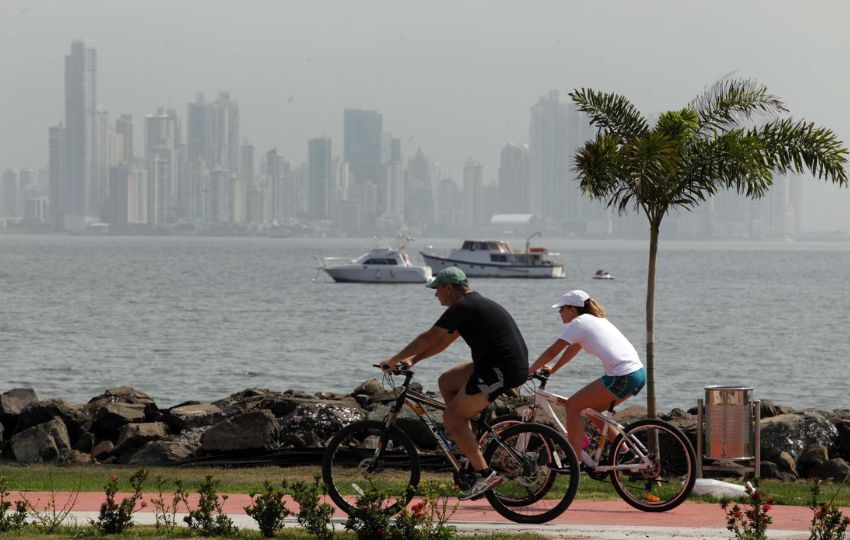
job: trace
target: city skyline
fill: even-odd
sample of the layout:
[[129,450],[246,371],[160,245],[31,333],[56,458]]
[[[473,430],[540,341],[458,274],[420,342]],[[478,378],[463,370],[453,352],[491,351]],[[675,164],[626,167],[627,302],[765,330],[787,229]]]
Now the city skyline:
[[[849,9],[836,1],[818,4],[820,11],[785,2],[745,7],[731,18],[703,1],[683,6],[660,2],[602,7],[579,2],[568,7],[534,6],[523,9],[498,2],[488,3],[474,31],[458,34],[469,22],[460,16],[486,4],[450,8],[442,2],[423,10],[392,10],[386,2],[371,3],[358,14],[335,2],[313,8],[296,2],[279,11],[286,32],[266,40],[261,32],[244,32],[245,27],[267,28],[255,8],[277,9],[274,5],[256,1],[244,14],[245,26],[232,27],[226,49],[207,36],[232,19],[234,9],[218,3],[193,3],[164,7],[156,23],[139,3],[124,3],[120,8],[97,0],[74,3],[78,13],[89,15],[73,25],[63,25],[66,6],[12,1],[2,5],[1,41],[8,44],[17,38],[33,47],[7,60],[16,75],[0,97],[0,168],[41,169],[47,164],[47,128],[63,118],[61,93],[57,94],[56,64],[73,38],[91,38],[98,49],[98,106],[116,118],[125,112],[133,115],[136,139],[142,136],[143,117],[162,107],[182,110],[197,92],[229,91],[239,101],[242,128],[260,156],[273,147],[291,163],[307,163],[307,140],[326,135],[340,154],[343,137],[342,109],[378,110],[384,118],[384,130],[401,139],[407,160],[420,148],[446,175],[460,182],[468,157],[480,161],[485,185],[497,180],[501,150],[507,143],[529,143],[529,109],[553,88],[565,92],[578,85],[622,92],[647,113],[682,105],[729,70],[765,81],[769,89],[788,102],[794,115],[825,124],[847,141],[847,110],[834,102],[847,83],[828,66],[850,48],[833,17],[818,17],[824,10],[836,15]],[[848,191],[807,180],[804,201],[819,201],[806,212],[807,229],[845,227],[846,213],[836,214]],[[631,67],[600,39],[592,54],[580,52],[594,37],[577,22],[589,17],[607,29],[621,31],[621,39],[638,36],[633,54],[653,52],[645,57],[631,56]],[[390,26],[384,33],[354,41],[345,40],[356,31],[375,27],[368,16],[378,12]],[[680,51],[659,47],[651,28],[669,30],[685,44]],[[320,19],[325,23],[326,44],[307,35]],[[35,19],[55,32],[25,33]],[[677,22],[701,16],[700,28],[683,29]],[[39,99],[39,108],[11,107],[24,99]],[[261,63],[263,55],[290,61]],[[133,19],[129,30],[117,22]],[[36,125],[48,112],[51,118],[42,125]],[[16,121],[25,109],[27,122]]]

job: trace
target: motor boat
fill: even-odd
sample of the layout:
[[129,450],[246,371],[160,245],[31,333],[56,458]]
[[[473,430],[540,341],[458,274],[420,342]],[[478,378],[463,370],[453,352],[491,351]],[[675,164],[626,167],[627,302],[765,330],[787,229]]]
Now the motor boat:
[[615,278],[608,272],[603,270],[599,270],[594,274],[593,279],[602,280],[611,280]]
[[554,278],[566,278],[565,265],[558,259],[559,253],[550,252],[546,247],[530,247],[530,239],[540,233],[536,233],[527,239],[525,250],[514,250],[507,240],[464,240],[460,248],[451,250],[448,255],[441,255],[432,250],[420,253],[435,274],[448,266],[459,267],[468,277]]
[[425,266],[416,266],[412,264],[406,251],[406,244],[414,238],[405,236],[397,249],[376,246],[355,260],[331,257],[324,258],[323,263],[319,268],[324,271],[337,282],[382,283],[426,283],[432,279],[431,267]]

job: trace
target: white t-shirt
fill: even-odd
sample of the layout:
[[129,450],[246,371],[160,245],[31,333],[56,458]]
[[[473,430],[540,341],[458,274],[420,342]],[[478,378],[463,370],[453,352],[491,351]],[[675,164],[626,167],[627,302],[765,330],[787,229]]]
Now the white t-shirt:
[[626,375],[634,372],[643,367],[636,350],[624,335],[610,322],[606,319],[589,314],[583,314],[578,316],[566,325],[559,338],[571,344],[580,344],[584,350],[602,360],[605,375],[612,376]]

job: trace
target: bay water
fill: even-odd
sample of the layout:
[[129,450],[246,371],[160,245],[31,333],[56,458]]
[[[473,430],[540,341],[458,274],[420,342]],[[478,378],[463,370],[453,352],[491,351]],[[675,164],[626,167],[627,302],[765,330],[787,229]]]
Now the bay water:
[[[372,240],[349,238],[247,238],[0,235],[0,391],[31,386],[42,399],[57,397],[81,403],[113,386],[128,385],[150,394],[162,408],[189,400],[211,401],[248,387],[348,392],[364,380],[382,377],[372,365],[392,355],[435,322],[443,310],[430,290],[420,285],[338,284],[316,268],[322,257],[356,257],[372,247]],[[850,408],[846,379],[850,348],[847,325],[850,308],[850,242],[682,243],[661,240],[656,290],[655,359],[659,410],[693,407],[707,385],[751,385],[754,397],[796,407]],[[532,361],[556,339],[562,327],[553,305],[565,290],[583,288],[606,308],[610,320],[631,340],[645,360],[645,307],[648,241],[599,241],[546,238],[535,241],[561,253],[569,277],[559,280],[471,279],[472,288],[502,304],[515,318],[527,342]],[[567,396],[602,373],[599,361],[582,352],[549,384],[552,390]],[[438,373],[469,358],[468,349],[460,339],[445,352],[417,366],[417,379],[428,389],[435,389]],[[458,239],[418,239],[408,248],[415,263],[422,264],[419,249],[458,247]],[[616,279],[605,281],[591,279],[598,268],[609,271]],[[633,401],[645,404],[643,394]]]

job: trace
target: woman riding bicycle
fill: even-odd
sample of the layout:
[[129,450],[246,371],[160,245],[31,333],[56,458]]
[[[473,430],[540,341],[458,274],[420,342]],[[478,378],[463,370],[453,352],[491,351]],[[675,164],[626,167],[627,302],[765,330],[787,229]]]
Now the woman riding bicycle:
[[[599,411],[612,407],[639,393],[645,384],[646,372],[636,350],[624,335],[610,322],[606,319],[604,309],[584,291],[573,290],[564,294],[559,302],[551,307],[558,310],[565,327],[557,340],[544,351],[532,365],[530,369],[531,375],[540,369],[553,374],[574,358],[581,349],[599,358],[603,363],[604,375],[585,386],[569,398],[565,406],[569,441],[577,455],[581,455],[584,427],[580,412],[588,408]],[[553,368],[547,364],[561,354]]]

